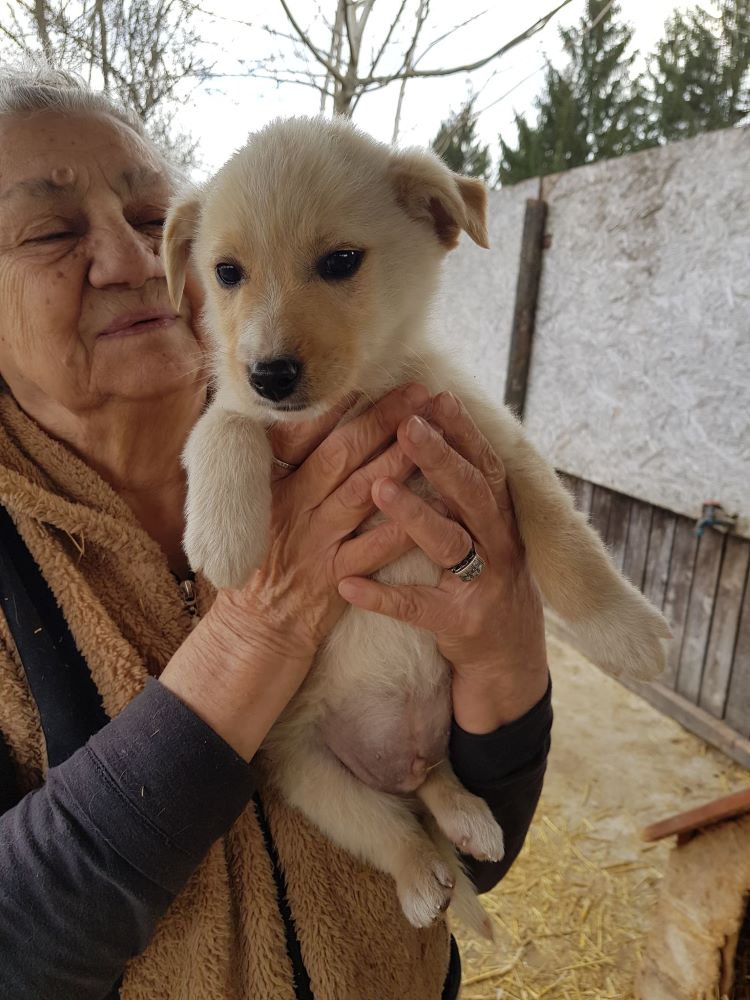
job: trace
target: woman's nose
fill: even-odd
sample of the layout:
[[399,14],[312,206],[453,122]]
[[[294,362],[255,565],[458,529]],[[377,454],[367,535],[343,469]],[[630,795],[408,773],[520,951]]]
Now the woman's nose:
[[101,288],[112,286],[139,287],[152,278],[165,277],[156,242],[132,227],[124,220],[119,224],[112,224],[90,234],[90,262],[88,276],[89,283],[94,287]]

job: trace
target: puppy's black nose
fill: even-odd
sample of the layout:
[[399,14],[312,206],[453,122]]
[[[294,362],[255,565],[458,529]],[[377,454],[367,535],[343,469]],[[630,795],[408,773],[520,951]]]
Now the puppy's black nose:
[[295,358],[289,356],[258,361],[251,365],[249,371],[249,380],[255,391],[262,397],[275,402],[286,398],[293,393],[301,377],[303,364]]

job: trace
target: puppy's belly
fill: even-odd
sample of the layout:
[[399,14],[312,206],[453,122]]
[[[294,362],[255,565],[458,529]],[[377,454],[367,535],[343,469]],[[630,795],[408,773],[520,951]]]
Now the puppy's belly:
[[451,718],[451,705],[449,676],[446,670],[445,683],[429,692],[418,693],[406,692],[385,697],[381,691],[375,698],[366,692],[350,698],[335,708],[327,711],[320,724],[321,735],[328,746],[341,762],[364,783],[381,791],[392,793],[411,793],[422,784],[430,768],[446,758]]

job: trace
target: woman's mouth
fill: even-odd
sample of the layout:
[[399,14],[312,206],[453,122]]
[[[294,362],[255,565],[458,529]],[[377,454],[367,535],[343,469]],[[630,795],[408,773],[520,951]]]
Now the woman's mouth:
[[152,331],[156,329],[168,327],[178,318],[176,313],[171,310],[155,310],[153,311],[142,311],[137,313],[123,314],[113,320],[97,334],[97,339],[112,339],[131,336]]

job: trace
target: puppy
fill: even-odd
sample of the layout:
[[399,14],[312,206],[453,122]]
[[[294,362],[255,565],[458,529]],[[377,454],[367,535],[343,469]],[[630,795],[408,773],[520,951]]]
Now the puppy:
[[[487,248],[486,193],[481,182],[453,174],[433,153],[392,150],[361,133],[347,121],[298,118],[276,122],[254,135],[203,188],[176,200],[166,222],[163,252],[172,301],[180,303],[190,256],[205,288],[205,321],[212,340],[216,395],[189,438],[184,457],[189,479],[185,547],[192,565],[219,587],[240,587],[263,559],[268,537],[272,456],[265,431],[272,421],[310,419],[354,391],[375,400],[398,384],[418,377],[433,392],[451,389],[462,399],[503,462],[531,570],[548,604],[568,622],[593,660],[608,670],[646,678],[662,669],[668,628],[660,614],[616,570],[600,540],[508,410],[489,404],[428,342],[428,315],[444,258],[465,231],[475,243]],[[451,714],[449,669],[430,634],[350,606],[318,655],[316,666],[264,744],[264,763],[285,796],[337,844],[393,876],[405,916],[416,927],[429,925],[452,900],[457,914],[478,932],[489,934],[489,923],[451,845],[480,859],[501,859],[503,836],[485,803],[462,788],[446,759]],[[442,571],[414,550],[376,575],[385,583],[436,584]],[[410,485],[424,493],[427,485],[416,477]]]

